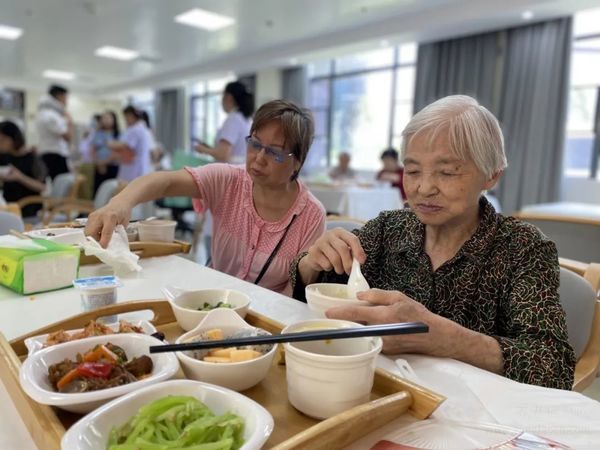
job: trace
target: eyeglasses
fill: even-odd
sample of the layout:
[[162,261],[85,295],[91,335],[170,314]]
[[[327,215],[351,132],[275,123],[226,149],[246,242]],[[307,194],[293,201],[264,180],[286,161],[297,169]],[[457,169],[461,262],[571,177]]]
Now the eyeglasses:
[[265,154],[278,163],[283,163],[287,157],[295,155],[292,153],[284,153],[283,151],[274,149],[270,147],[264,145],[260,142],[250,136],[246,136],[245,140],[247,144],[248,151],[259,153],[263,149],[265,150]]

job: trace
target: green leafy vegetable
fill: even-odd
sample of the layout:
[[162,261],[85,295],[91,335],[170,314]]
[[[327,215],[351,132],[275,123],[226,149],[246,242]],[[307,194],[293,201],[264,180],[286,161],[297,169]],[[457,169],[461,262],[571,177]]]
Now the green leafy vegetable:
[[231,304],[224,302],[220,301],[215,305],[213,305],[208,302],[204,302],[204,304],[202,307],[198,308],[198,311],[210,311],[214,309],[221,308],[231,308],[235,307]]
[[168,396],[157,400],[140,408],[137,414],[121,427],[116,427],[111,430],[107,450],[237,450],[244,444],[243,438],[244,424],[243,419],[232,413],[227,413],[217,416],[205,405],[194,397],[186,396]]

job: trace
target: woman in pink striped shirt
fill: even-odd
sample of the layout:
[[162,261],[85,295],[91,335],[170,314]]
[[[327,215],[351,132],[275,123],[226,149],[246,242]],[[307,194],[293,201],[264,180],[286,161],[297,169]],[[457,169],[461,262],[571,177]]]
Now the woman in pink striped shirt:
[[246,163],[245,167],[217,163],[197,168],[188,168],[177,171],[157,172],[136,179],[104,207],[91,214],[85,232],[99,240],[106,247],[116,224],[128,224],[131,209],[137,204],[169,196],[188,196],[193,198],[196,211],[210,210],[213,216],[212,267],[242,279],[285,294],[291,294],[288,272],[290,264],[296,255],[310,247],[325,230],[325,209],[297,178],[312,142],[314,125],[311,113],[288,101],[277,100],[266,103],[257,111],[248,137]]

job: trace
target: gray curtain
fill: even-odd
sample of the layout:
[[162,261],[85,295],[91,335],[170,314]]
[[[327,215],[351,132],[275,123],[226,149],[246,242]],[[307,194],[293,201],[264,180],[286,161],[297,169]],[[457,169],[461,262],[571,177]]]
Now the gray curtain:
[[495,191],[505,212],[511,213],[525,205],[559,200],[568,91],[572,20],[568,17],[556,20],[442,42],[421,45],[419,51],[414,105],[416,111],[433,101],[446,95],[459,94],[471,95],[490,110],[500,121],[504,133],[506,150],[509,165]]
[[156,124],[155,128],[156,140],[161,143],[164,149],[168,154],[185,148],[184,123],[185,92],[183,88],[175,88],[158,91],[156,97]]
[[307,105],[308,79],[305,67],[296,67],[284,69],[282,71],[282,93],[283,99],[290,100],[302,106]]

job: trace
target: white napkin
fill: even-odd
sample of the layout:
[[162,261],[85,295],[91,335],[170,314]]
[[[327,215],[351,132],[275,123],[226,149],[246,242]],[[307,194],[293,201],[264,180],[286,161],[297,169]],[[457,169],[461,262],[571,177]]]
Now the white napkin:
[[129,250],[129,244],[125,228],[121,225],[118,225],[115,230],[107,248],[102,248],[98,242],[93,238],[88,235],[87,242],[82,245],[86,255],[92,255],[96,257],[106,264],[112,267],[117,275],[133,271],[139,272],[143,269],[137,262],[140,257]]

